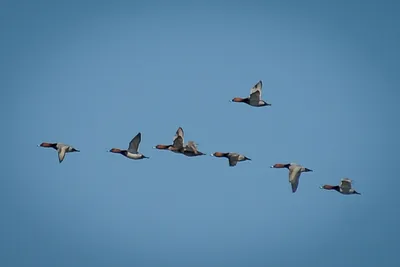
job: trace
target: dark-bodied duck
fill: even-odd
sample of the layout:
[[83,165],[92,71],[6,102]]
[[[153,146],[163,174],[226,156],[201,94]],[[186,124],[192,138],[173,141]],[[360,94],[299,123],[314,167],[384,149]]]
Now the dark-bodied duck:
[[175,135],[173,139],[173,144],[171,145],[158,145],[153,148],[164,150],[169,150],[173,152],[183,154],[190,157],[195,156],[205,155],[205,154],[199,151],[198,152],[197,146],[193,141],[189,141],[187,145],[184,145],[184,132],[182,127],[179,127],[177,130]]
[[211,155],[211,156],[218,157],[223,157],[227,158],[229,162],[229,166],[234,167],[232,166],[236,166],[238,162],[243,161],[250,160],[251,162],[251,159],[241,154],[232,152],[225,153],[223,152],[216,152],[212,154]]
[[355,194],[362,195],[354,189],[352,187],[352,180],[351,180],[347,178],[342,178],[341,181],[339,185],[334,185],[336,186],[330,185],[324,185],[320,187],[321,189],[330,190],[335,190],[340,193],[346,195]]
[[65,156],[66,153],[73,152],[80,152],[80,151],[69,145],[64,144],[60,143],[50,143],[44,142],[37,146],[43,147],[47,147],[55,149],[58,153],[59,163],[60,163],[64,160]]
[[182,153],[183,149],[183,135],[184,137],[183,129],[180,127],[179,127],[176,132],[175,136],[173,138],[173,143],[172,145],[168,145],[160,144],[153,147],[153,148],[161,150],[168,150],[177,153]]
[[113,148],[108,152],[117,153],[118,153],[130,159],[132,159],[136,160],[146,158],[148,159],[149,157],[144,156],[143,154],[139,153],[138,149],[141,141],[141,134],[140,132],[130,141],[129,146],[127,150],[122,150],[118,148]]
[[193,141],[189,141],[186,146],[183,147],[183,154],[189,157],[199,156],[203,155],[207,155],[205,153],[198,151],[197,146]]
[[286,164],[275,164],[270,168],[287,168],[289,171],[289,181],[291,184],[293,194],[294,193],[295,193],[298,187],[299,181],[300,176],[302,172],[311,172],[313,171],[309,169],[295,163],[290,163]]
[[236,97],[231,100],[233,102],[242,102],[255,107],[270,106],[272,105],[261,99],[262,97],[262,81],[260,80],[257,84],[252,87],[250,91],[250,96],[245,98]]

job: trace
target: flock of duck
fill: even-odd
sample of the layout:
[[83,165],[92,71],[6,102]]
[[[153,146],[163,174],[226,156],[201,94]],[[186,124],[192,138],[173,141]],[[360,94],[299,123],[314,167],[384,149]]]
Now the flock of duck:
[[[206,155],[206,154],[198,150],[197,145],[194,141],[188,141],[186,145],[184,142],[184,132],[181,126],[177,130],[172,143],[168,145],[162,144],[157,145],[153,148],[161,150],[165,150],[191,157]],[[130,142],[127,149],[111,148],[109,152],[120,154],[130,159],[137,160],[150,158],[139,152],[139,147],[141,140],[141,133],[139,132]],[[241,102],[254,107],[270,106],[272,105],[261,99],[262,93],[262,80],[252,87],[250,91],[250,95],[246,98],[236,97],[231,100],[233,102]],[[284,164],[278,163],[270,167],[273,168],[285,168],[289,170],[289,181],[291,185],[293,194],[297,190],[301,173],[306,172],[312,172],[312,170],[295,163]],[[339,185],[324,185],[319,188],[329,190],[335,190],[344,195],[361,194],[352,188],[352,181],[347,178],[342,178]],[[70,145],[68,145],[61,143],[51,143],[43,142],[38,146],[43,147],[52,148],[58,151],[59,164],[64,160],[66,153],[73,152],[81,152]],[[211,154],[211,156],[228,159],[229,166],[236,166],[238,162],[246,161],[251,159],[241,154],[233,152],[216,152]]]

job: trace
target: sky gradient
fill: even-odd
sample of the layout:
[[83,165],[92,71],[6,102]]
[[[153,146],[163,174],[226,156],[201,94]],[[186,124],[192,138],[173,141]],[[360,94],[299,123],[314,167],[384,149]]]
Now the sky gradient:
[[[2,138],[0,193],[0,266],[139,266],[143,267],[188,266],[255,266],[398,266],[399,233],[397,160],[400,147],[398,117],[400,44],[399,5],[394,1],[254,1],[173,1],[166,3],[154,1],[112,1],[106,2],[74,1],[66,3],[22,1],[3,1],[0,5],[0,67]],[[253,160],[230,168],[227,160],[205,156],[193,158],[153,149],[156,144],[169,144],[179,125],[184,128],[186,141],[193,140],[199,144],[199,150],[209,154],[217,151],[242,153]],[[271,164],[295,162],[315,171],[302,174],[297,192],[291,193],[287,170],[270,169]],[[257,80],[263,80],[263,97],[272,107],[254,108],[241,103],[229,103],[233,97],[246,97]],[[127,148],[130,140],[139,132],[143,134],[139,149],[149,160],[134,161],[105,151],[113,147]],[[337,184],[344,176],[353,179],[355,189],[363,195],[347,196],[319,189],[322,184]],[[68,154],[60,165],[55,150],[35,147],[42,142],[64,142],[80,149],[81,153]]]

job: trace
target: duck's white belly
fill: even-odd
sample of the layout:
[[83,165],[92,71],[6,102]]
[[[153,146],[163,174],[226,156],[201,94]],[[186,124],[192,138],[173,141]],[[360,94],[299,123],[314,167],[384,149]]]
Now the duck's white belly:
[[128,152],[126,156],[131,159],[139,159],[143,156],[142,155],[138,154],[135,154]]

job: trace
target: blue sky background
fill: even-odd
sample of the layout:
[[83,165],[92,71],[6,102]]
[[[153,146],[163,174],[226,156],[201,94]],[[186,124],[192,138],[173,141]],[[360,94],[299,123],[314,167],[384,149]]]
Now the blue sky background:
[[[400,29],[398,16],[400,7],[395,1],[276,1],[187,1],[157,2],[153,1],[65,2],[3,1],[0,5],[0,69],[2,137],[0,192],[0,266],[254,266],[398,266],[399,233],[397,164],[399,144],[398,107]],[[194,158],[152,149],[155,144],[169,144],[178,126],[184,127],[186,140],[195,140],[204,153],[237,151],[253,159],[230,168],[226,160],[207,156]],[[150,160],[134,161],[104,151],[112,147],[127,148],[130,139],[140,131],[143,135],[140,149]],[[315,171],[302,174],[298,191],[292,195],[287,170],[269,169],[270,164],[296,162]],[[229,102],[234,96],[245,97],[260,78],[264,83],[263,98],[273,106],[260,108]],[[344,177],[350,177],[361,196],[346,196],[318,189],[321,184],[336,184]],[[61,165],[54,150],[35,147],[42,142],[64,142],[80,149],[82,153],[68,154]]]

